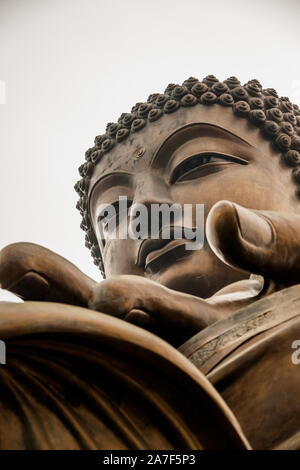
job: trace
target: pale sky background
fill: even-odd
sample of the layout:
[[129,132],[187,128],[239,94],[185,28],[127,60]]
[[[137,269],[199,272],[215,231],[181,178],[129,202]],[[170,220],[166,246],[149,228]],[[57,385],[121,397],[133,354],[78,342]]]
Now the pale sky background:
[[[300,105],[300,0],[294,0],[139,0],[0,0],[0,79],[6,84],[6,104],[0,104],[0,153],[1,157],[0,190],[1,219],[0,248],[12,242],[29,241],[43,245],[67,258],[92,277],[100,280],[100,274],[84,244],[84,232],[79,228],[80,216],[75,207],[77,196],[73,187],[78,178],[77,168],[84,160],[85,150],[93,145],[94,136],[103,133],[107,122],[115,122],[122,112],[128,112],[137,101],[145,101],[150,93],[163,92],[169,82],[180,83],[191,75],[200,78],[212,73],[222,80],[234,74],[243,82],[253,78],[259,79],[264,87],[274,87],[281,95],[289,97]],[[0,290],[0,300],[13,299],[12,295]]]

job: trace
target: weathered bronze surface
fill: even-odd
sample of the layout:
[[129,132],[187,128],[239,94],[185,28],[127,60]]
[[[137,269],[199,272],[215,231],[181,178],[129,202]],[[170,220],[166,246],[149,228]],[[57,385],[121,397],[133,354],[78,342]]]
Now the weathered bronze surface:
[[6,304],[1,307],[0,329],[2,337],[8,345],[8,367],[1,367],[1,428],[5,425],[5,432],[1,433],[1,448],[70,449],[160,449],[247,448],[247,442],[235,417],[215,389],[200,371],[178,351],[156,336],[116,318],[82,308],[55,303],[39,302],[27,302],[23,304]]
[[[86,232],[86,243],[107,279],[99,283],[89,278],[68,261],[47,249],[30,243],[18,243],[5,247],[0,254],[0,284],[26,301],[22,304],[0,303],[0,339],[7,343],[7,365],[0,368],[0,448],[81,449],[121,449],[300,448],[299,367],[291,361],[293,341],[300,340],[300,203],[299,199],[300,169],[300,110],[285,98],[279,99],[274,89],[263,90],[255,79],[242,87],[234,76],[222,83],[210,75],[201,82],[191,78],[181,86],[170,85],[164,95],[151,95],[147,103],[138,103],[129,114],[122,115],[117,124],[109,124],[105,135],[96,138],[94,147],[87,152],[87,161],[80,169],[82,180],[75,186],[80,195],[78,207],[83,217],[82,226]],[[115,203],[120,196],[126,196],[131,204],[205,204],[206,242],[201,250],[184,250],[184,243],[171,245],[152,239],[101,239],[97,230],[99,210],[102,205]],[[188,222],[192,228],[196,221],[192,218]]]

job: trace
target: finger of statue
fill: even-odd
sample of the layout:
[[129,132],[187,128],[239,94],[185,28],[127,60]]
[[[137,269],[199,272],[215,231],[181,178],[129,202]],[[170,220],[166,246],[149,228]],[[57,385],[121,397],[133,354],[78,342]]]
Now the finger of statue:
[[208,216],[206,226],[206,236],[212,250],[222,261],[231,266],[249,273],[257,274],[287,285],[300,282],[300,216],[290,213],[250,210],[229,201],[220,201],[213,206]]
[[0,251],[0,283],[1,287],[14,293],[25,300],[39,300],[61,302],[82,306],[86,306],[90,297],[92,288],[95,282],[83,273],[75,266],[64,258],[49,250],[41,246],[30,243],[16,243],[7,246]]
[[128,322],[144,329],[159,336],[164,339],[168,342],[176,347],[182,344],[187,338],[186,332],[182,332],[182,334],[173,328],[170,328],[170,325],[163,329],[159,322],[159,321],[149,314],[139,309],[132,309],[126,316],[125,314],[124,320]]
[[198,297],[172,290],[158,283],[140,276],[131,275],[113,276],[103,281],[93,289],[93,293],[89,303],[89,308],[124,319],[129,312],[136,309],[141,310],[150,315],[163,326],[184,331],[191,336],[208,325],[219,319],[219,311]]
[[41,275],[34,272],[28,272],[19,278],[14,282],[5,288],[16,295],[22,299],[27,300],[41,300],[47,297],[51,289],[49,282],[43,277]]
[[124,320],[135,325],[147,330],[148,331],[154,332],[157,328],[157,321],[150,315],[143,311],[138,309],[132,309],[126,316],[125,314]]
[[216,292],[212,297],[204,299],[210,304],[229,314],[254,302],[264,291],[265,294],[265,281],[263,276],[251,274],[249,278],[228,285]]

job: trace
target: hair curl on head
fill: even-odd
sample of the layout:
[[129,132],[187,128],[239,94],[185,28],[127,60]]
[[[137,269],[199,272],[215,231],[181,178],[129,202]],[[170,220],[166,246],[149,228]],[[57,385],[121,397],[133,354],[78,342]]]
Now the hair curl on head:
[[173,113],[181,107],[187,107],[199,104],[209,106],[217,104],[231,108],[236,115],[248,120],[255,126],[260,128],[265,138],[270,139],[281,155],[281,161],[293,169],[294,180],[297,185],[297,193],[300,199],[300,109],[286,97],[279,98],[277,91],[271,88],[263,89],[258,80],[250,80],[244,85],[235,77],[230,77],[222,82],[212,75],[208,75],[201,81],[193,77],[188,78],[182,85],[174,84],[169,84],[163,94],[151,94],[146,103],[138,103],[132,108],[130,113],[123,113],[116,123],[108,123],[106,133],[95,138],[95,146],[87,150],[85,157],[86,162],[79,167],[80,180],[75,184],[75,189],[80,197],[76,206],[82,216],[81,228],[86,232],[85,245],[90,249],[95,264],[99,266],[101,273],[105,277],[103,262],[95,233],[92,226],[88,212],[88,196],[89,184],[94,168],[104,154],[108,153],[115,145],[127,139],[131,135],[143,129],[146,125],[159,119],[165,114]]

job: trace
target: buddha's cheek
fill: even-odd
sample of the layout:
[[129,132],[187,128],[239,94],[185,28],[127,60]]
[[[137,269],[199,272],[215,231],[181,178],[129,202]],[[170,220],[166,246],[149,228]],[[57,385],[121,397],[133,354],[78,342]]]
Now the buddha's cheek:
[[111,241],[104,252],[104,262],[106,278],[109,278],[114,275],[128,274],[132,274],[144,276],[144,270],[136,265],[135,261],[137,248],[135,247],[136,242],[132,240],[127,239],[123,240],[117,239]]

